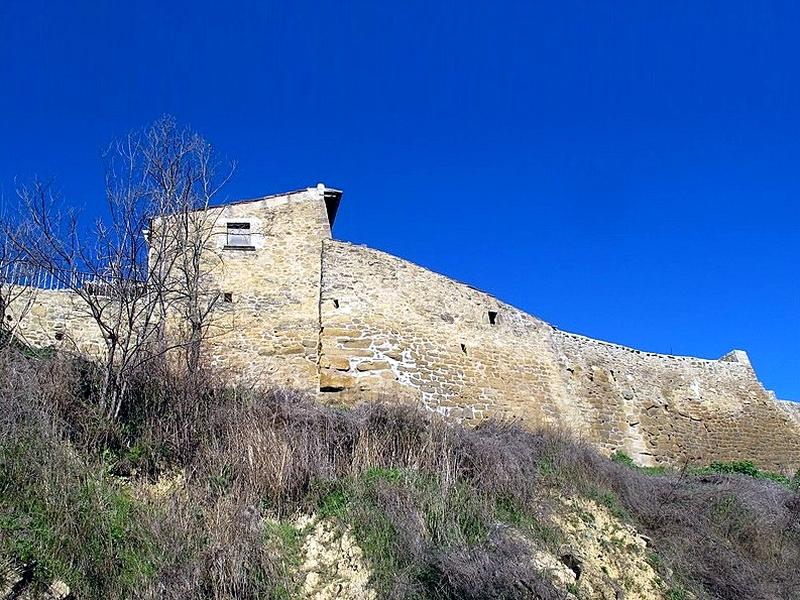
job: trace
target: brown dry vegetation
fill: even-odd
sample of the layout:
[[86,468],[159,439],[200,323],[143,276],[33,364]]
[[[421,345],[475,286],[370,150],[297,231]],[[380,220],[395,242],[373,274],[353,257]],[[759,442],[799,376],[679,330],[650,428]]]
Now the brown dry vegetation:
[[[535,547],[557,547],[561,539],[548,516],[562,506],[558,497],[589,496],[651,537],[651,561],[666,583],[664,593],[667,598],[800,599],[800,495],[791,487],[740,475],[669,473],[653,475],[601,457],[585,444],[556,431],[529,432],[513,424],[488,422],[472,430],[443,422],[412,407],[375,402],[348,409],[321,406],[295,393],[232,389],[204,374],[181,376],[152,369],[137,375],[118,420],[108,422],[99,408],[97,375],[91,365],[64,357],[33,357],[7,345],[0,356],[0,557],[26,567],[27,578],[16,589],[41,590],[55,577],[67,581],[77,598],[290,598],[297,594],[298,539],[288,520],[300,513],[313,513],[346,523],[364,551],[379,598],[564,598],[566,593],[531,566]],[[180,470],[184,478],[175,493],[158,495],[145,493],[151,483]]]

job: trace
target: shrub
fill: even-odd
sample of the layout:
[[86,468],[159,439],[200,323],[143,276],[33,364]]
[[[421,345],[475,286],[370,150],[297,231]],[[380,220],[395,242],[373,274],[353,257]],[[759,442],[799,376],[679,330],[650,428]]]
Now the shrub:
[[791,488],[793,485],[793,479],[777,473],[761,470],[751,461],[732,461],[730,462],[712,462],[708,467],[697,469],[693,472],[700,474],[709,473],[716,473],[742,475],[758,479],[774,481]]
[[623,451],[617,450],[610,457],[612,461],[617,463],[622,464],[631,468],[637,468],[637,466],[632,458],[627,454]]
[[[385,597],[448,598],[465,597],[560,598],[544,576],[529,567],[532,546],[559,547],[560,533],[547,523],[559,496],[583,495],[605,505],[652,538],[652,561],[672,586],[672,597],[773,599],[797,597],[800,583],[800,494],[757,474],[746,464],[711,468],[698,475],[683,473],[648,474],[619,453],[613,462],[560,431],[527,431],[511,423],[488,422],[470,430],[405,405],[369,402],[348,410],[318,405],[300,394],[276,390],[266,392],[229,388],[210,375],[177,376],[166,369],[141,373],[118,424],[97,417],[95,374],[90,365],[55,356],[40,360],[6,348],[0,357],[0,554],[35,565],[35,585],[44,586],[50,577],[62,577],[83,598],[220,598],[291,597],[297,590],[298,537],[287,520],[299,512],[314,512],[347,525],[366,553],[374,573],[373,583]],[[186,475],[181,492],[153,501],[133,491],[176,468]]]

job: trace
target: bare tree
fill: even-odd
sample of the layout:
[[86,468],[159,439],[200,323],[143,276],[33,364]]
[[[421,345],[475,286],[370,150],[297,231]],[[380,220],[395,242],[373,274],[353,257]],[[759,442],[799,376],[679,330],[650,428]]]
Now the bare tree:
[[133,133],[112,144],[104,156],[106,164],[105,190],[108,218],[97,220],[91,229],[82,230],[75,212],[66,208],[51,186],[38,181],[17,191],[25,217],[22,231],[6,231],[6,238],[28,264],[47,273],[61,287],[75,293],[101,332],[105,345],[102,400],[108,418],[118,417],[133,373],[155,359],[176,352],[184,357],[185,366],[192,372],[199,367],[202,341],[208,330],[218,295],[209,272],[219,260],[211,244],[217,211],[207,209],[232,174],[234,165],[221,165],[209,143],[192,131],[178,128],[173,118],[162,118],[144,132]]
[[[0,334],[1,332],[0,343],[10,340],[15,333],[21,319],[25,317],[33,302],[35,295],[32,284],[34,280],[30,267],[24,260],[15,246],[7,236],[3,236],[0,240]],[[3,215],[2,222],[8,222],[9,227],[13,227],[14,220]]]

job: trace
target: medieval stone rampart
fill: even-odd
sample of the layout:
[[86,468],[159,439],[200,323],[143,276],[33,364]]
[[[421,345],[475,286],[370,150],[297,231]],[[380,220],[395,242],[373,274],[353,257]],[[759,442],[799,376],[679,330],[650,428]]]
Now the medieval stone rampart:
[[800,465],[800,430],[758,381],[744,353],[734,352],[718,360],[711,360],[649,353],[554,330],[554,337],[560,350],[560,361],[564,368],[566,393],[574,399],[589,424],[592,439],[608,449],[623,448],[642,462],[708,462],[710,455],[716,460],[752,459],[763,465]]
[[105,343],[85,303],[71,291],[27,288],[17,297],[6,312],[7,326],[13,333],[26,343],[33,347],[56,347],[77,352],[91,356],[99,356],[105,347]]
[[343,402],[366,396],[417,398],[427,407],[442,414],[472,420],[489,416],[514,417],[532,426],[554,424],[566,426],[607,451],[624,450],[642,464],[697,462],[750,459],[764,466],[789,470],[800,467],[800,428],[788,409],[779,405],[761,386],[743,352],[736,351],[718,360],[650,353],[561,331],[482,292],[379,251],[335,241],[325,241],[323,252],[320,371],[322,395]]
[[[319,299],[321,274],[321,239],[330,238],[329,208],[323,190],[314,188],[211,208],[205,220],[213,229],[203,255],[207,292],[218,297],[209,324],[203,353],[209,365],[233,379],[259,380],[268,384],[316,393],[318,388]],[[51,347],[98,356],[105,350],[105,343],[86,303],[70,290],[30,289],[13,302],[9,312],[13,332],[32,346]],[[250,227],[250,246],[228,246],[228,225],[232,222],[246,222]]]
[[780,407],[785,411],[794,422],[800,427],[800,402],[796,402],[781,400],[776,401]]
[[[579,416],[560,394],[557,355],[549,337],[549,325],[472,288],[382,252],[337,241],[324,242],[321,308],[321,388],[330,390],[330,397],[347,401],[365,393],[374,394],[396,393],[417,396],[427,408],[442,414],[471,420],[513,413],[533,423],[564,423]],[[490,313],[496,314],[494,326],[490,322]]]
[[[213,367],[261,385],[289,387],[318,395],[321,401],[346,404],[370,398],[417,402],[433,412],[474,423],[489,417],[513,418],[530,427],[546,425],[567,428],[607,452],[624,450],[642,464],[708,463],[713,460],[753,460],[761,467],[790,472],[800,467],[800,404],[779,401],[760,384],[744,352],[734,351],[717,360],[650,353],[562,331],[483,292],[383,252],[330,239],[340,192],[320,187],[217,207],[208,211],[214,228],[208,271],[211,293],[220,295],[204,354]],[[19,333],[32,345],[70,347],[92,355],[101,350],[104,341],[78,299],[64,291],[37,290],[26,315],[16,324]],[[246,246],[231,247],[230,223],[248,223]]]
[[[323,190],[314,188],[252,201],[234,203],[211,209],[215,229],[210,256],[214,257],[211,287],[218,290],[220,296],[205,352],[215,367],[250,380],[260,379],[270,384],[316,393],[318,388],[319,301],[321,273],[321,242],[331,237],[331,227]],[[228,244],[227,224],[235,222],[250,224],[251,247],[233,247]]]

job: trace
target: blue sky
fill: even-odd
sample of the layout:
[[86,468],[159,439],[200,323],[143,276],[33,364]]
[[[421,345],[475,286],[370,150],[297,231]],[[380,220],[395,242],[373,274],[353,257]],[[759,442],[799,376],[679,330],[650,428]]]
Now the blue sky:
[[239,166],[226,194],[231,198],[255,196],[324,183],[346,190],[335,230],[336,237],[380,248],[479,287],[564,329],[657,352],[719,357],[733,347],[746,349],[766,386],[785,398],[800,399],[800,75],[800,4],[789,2],[466,2],[251,2],[55,2],[0,0],[0,189],[8,202],[16,178],[55,177],[67,201],[97,214],[103,189],[100,149],[112,139],[168,113],[202,133]]

